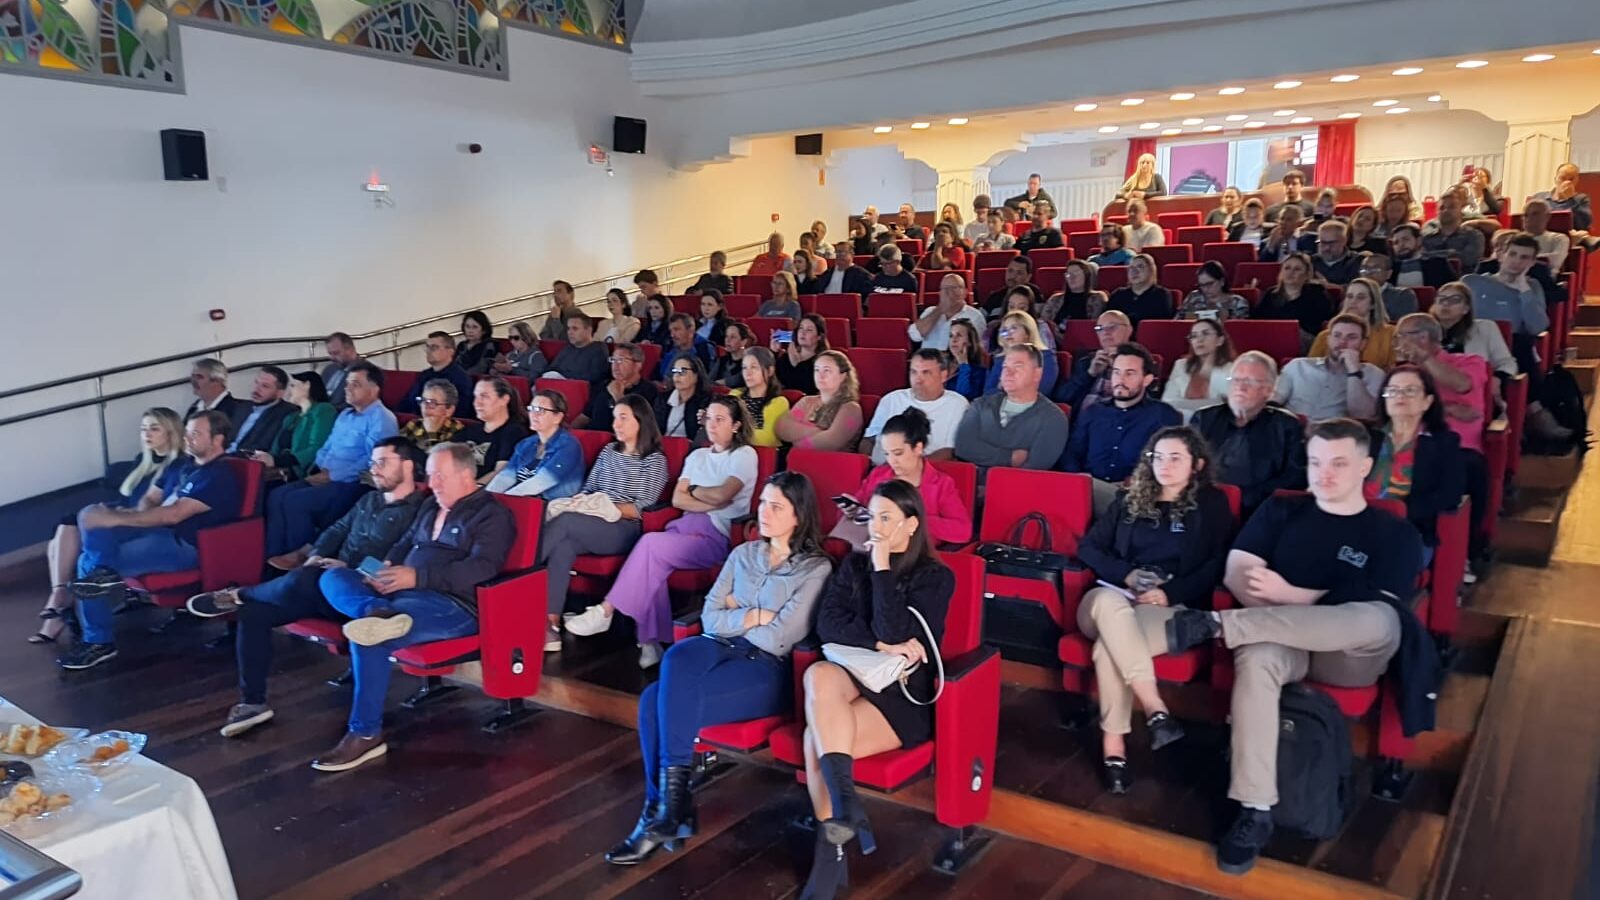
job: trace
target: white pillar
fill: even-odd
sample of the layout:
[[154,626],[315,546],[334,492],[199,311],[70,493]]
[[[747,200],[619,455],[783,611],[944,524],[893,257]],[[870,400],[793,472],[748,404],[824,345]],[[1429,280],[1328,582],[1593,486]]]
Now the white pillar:
[[964,219],[970,220],[972,213],[972,201],[975,196],[989,193],[990,189],[989,177],[990,167],[985,166],[937,170],[937,207],[935,213],[947,203],[955,203],[961,211]]
[[1539,191],[1549,189],[1554,182],[1555,169],[1570,159],[1570,117],[1536,121],[1509,121],[1504,160],[1503,187],[1504,197],[1510,202],[1513,212],[1520,212],[1526,197]]

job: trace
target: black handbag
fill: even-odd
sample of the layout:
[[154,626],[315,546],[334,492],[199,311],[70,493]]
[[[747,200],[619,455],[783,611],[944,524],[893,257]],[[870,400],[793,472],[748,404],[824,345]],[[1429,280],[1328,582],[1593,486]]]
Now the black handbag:
[[[984,641],[998,648],[1004,659],[1044,666],[1054,665],[1058,660],[1058,643],[1062,630],[1045,607],[1035,600],[997,594],[985,590],[982,633]],[[978,554],[987,561],[987,574],[1036,581],[1048,586],[1050,594],[1059,594],[1063,583],[1063,570],[1081,570],[1081,564],[1065,554],[1053,551],[1053,535],[1048,521],[1041,513],[1035,512],[1022,517],[1014,526],[1006,542],[986,542],[978,547]],[[1033,522],[1039,526],[1037,546],[1030,546],[1028,539],[1029,527]]]
[[[978,547],[978,554],[986,560],[988,572],[999,575],[1047,581],[1059,587],[1062,582],[1062,571],[1075,565],[1070,557],[1051,549],[1054,545],[1050,524],[1042,513],[1032,512],[1023,517],[1013,526],[1007,542],[985,542]],[[1028,526],[1037,522],[1040,541],[1037,549],[1029,546],[1027,540]]]

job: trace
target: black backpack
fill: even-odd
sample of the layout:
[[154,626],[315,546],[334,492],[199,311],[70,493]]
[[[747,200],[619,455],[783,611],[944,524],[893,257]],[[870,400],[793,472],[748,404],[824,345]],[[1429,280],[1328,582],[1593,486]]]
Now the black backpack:
[[1582,454],[1588,447],[1587,414],[1583,394],[1571,372],[1557,363],[1543,378],[1539,396],[1534,398],[1550,411],[1558,424],[1573,431],[1575,437],[1569,441],[1555,441],[1534,437],[1524,429],[1524,451],[1538,455],[1562,455],[1575,448]]
[[1280,701],[1280,729],[1277,760],[1278,803],[1272,808],[1274,825],[1319,841],[1336,837],[1354,806],[1351,741],[1347,721],[1336,702],[1329,695],[1298,683],[1283,686]]

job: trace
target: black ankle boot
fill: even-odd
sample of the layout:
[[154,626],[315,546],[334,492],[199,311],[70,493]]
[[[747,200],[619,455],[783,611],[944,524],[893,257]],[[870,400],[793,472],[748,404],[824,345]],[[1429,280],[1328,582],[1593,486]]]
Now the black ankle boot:
[[843,845],[830,842],[819,829],[815,844],[813,867],[800,895],[800,900],[831,900],[848,885],[848,868]]
[[604,856],[607,862],[617,865],[636,865],[646,860],[663,843],[649,838],[649,826],[660,816],[661,806],[658,800],[653,801],[647,798],[638,821],[628,836],[608,851]]
[[819,760],[819,766],[832,808],[832,817],[820,823],[820,834],[829,842],[838,845],[847,844],[851,839],[859,837],[863,856],[875,851],[875,842],[868,819],[853,780],[853,757],[843,753],[826,753]]
[[657,816],[647,826],[648,837],[658,843],[667,845],[669,850],[675,850],[677,842],[691,837],[696,833],[697,823],[690,786],[692,768],[688,766],[670,766],[661,769],[659,786],[660,808]]

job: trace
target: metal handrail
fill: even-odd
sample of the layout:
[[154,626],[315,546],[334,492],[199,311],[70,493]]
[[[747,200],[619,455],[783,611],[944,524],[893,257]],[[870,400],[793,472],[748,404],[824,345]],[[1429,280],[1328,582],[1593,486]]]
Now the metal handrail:
[[0,900],[63,900],[78,893],[84,884],[78,872],[11,835],[0,832],[0,875],[13,883],[0,888]]
[[[22,387],[0,391],[0,400],[69,385],[92,379],[100,379],[141,369],[215,355],[239,348],[289,343],[312,343],[324,341],[326,335],[245,339],[196,350],[55,379]],[[552,290],[545,290],[448,312],[409,322],[352,335],[353,340],[366,340],[437,322],[459,317],[473,310],[487,310],[554,295]],[[574,290],[606,284],[631,276],[632,272],[623,272],[574,284]],[[710,252],[652,265],[651,268],[667,269],[709,258]],[[766,245],[766,240],[738,245],[726,251],[730,255]],[[388,348],[381,352],[408,348],[423,343],[417,340],[409,344]],[[668,284],[684,280],[690,276],[668,280]],[[11,423],[12,419],[0,420],[0,426]]]

